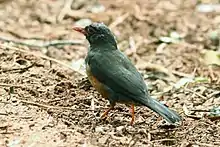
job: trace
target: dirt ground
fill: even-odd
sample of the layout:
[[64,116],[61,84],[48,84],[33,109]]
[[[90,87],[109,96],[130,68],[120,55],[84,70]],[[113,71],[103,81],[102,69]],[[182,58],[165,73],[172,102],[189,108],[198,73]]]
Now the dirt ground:
[[[220,67],[208,65],[204,57],[205,51],[220,51],[218,42],[211,40],[209,36],[210,32],[220,29],[220,13],[216,12],[208,13],[198,12],[197,7],[200,3],[195,0],[118,0],[114,1],[106,0],[97,1],[77,0],[0,0],[0,7],[0,139],[0,147],[63,147],[78,146],[82,147],[105,146],[167,146],[196,147],[200,146],[209,147],[220,146],[220,115],[210,115],[212,110],[220,105]],[[128,55],[144,77],[152,96],[164,102],[168,106],[178,112],[184,120],[180,126],[173,126],[166,124],[162,118],[148,109],[140,106],[136,107],[136,120],[133,126],[129,126],[130,118],[129,108],[122,104],[118,104],[115,110],[111,112],[106,120],[100,119],[100,114],[109,106],[108,101],[104,99],[91,86],[86,77],[78,70],[71,65],[84,58],[87,52],[88,43],[82,35],[70,29],[75,25],[84,24],[90,20],[103,22],[111,28],[117,39],[119,48]],[[167,42],[159,38],[168,36],[172,32],[176,32],[178,42]],[[179,88],[174,88],[181,79],[189,79],[195,77],[193,82],[189,82]],[[64,43],[52,44],[52,40],[59,41],[68,40]],[[216,3],[218,2],[205,0],[201,3]]]

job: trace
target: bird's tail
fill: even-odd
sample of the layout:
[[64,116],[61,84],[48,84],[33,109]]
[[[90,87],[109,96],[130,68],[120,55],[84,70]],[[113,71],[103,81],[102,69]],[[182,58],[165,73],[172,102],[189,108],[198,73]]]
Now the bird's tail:
[[175,124],[173,123],[179,122],[181,121],[181,117],[175,112],[171,110],[167,107],[153,98],[148,98],[147,101],[144,102],[144,105],[151,109],[155,112],[157,113],[165,119],[170,123]]

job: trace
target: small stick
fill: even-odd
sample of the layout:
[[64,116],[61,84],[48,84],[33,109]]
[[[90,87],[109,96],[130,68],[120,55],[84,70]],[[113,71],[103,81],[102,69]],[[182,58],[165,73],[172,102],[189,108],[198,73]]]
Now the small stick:
[[0,36],[0,40],[8,42],[14,42],[12,43],[23,45],[32,47],[45,48],[52,46],[65,45],[82,45],[83,43],[83,41],[81,40],[58,40],[46,41],[34,39],[28,39],[23,41],[11,39],[12,38],[8,38]]
[[16,85],[12,84],[0,83],[0,86],[5,87],[12,87],[23,88],[25,86],[23,85]]
[[186,73],[185,73],[174,70],[172,70],[172,73],[178,76],[184,77],[191,78],[194,76]]
[[204,99],[206,99],[208,98],[190,89],[186,88],[184,88],[185,90],[195,94],[200,97]]
[[195,143],[200,146],[213,147],[218,147],[216,145],[204,143],[196,142]]
[[212,67],[210,66],[208,66],[208,69],[212,82],[215,78]]
[[202,112],[210,112],[210,110],[204,109],[192,109],[189,111]]
[[0,115],[6,115],[7,117],[8,113],[0,112]]
[[153,142],[157,142],[170,141],[176,141],[176,139],[163,138],[165,139],[153,140],[151,141]]
[[185,104],[183,106],[183,111],[186,116],[190,118],[196,119],[197,120],[203,118],[199,116],[195,116],[190,114],[188,109],[187,108]]
[[42,104],[29,101],[23,100],[19,100],[20,102],[31,105],[45,108],[54,109],[63,109],[75,111],[94,111],[96,110],[86,109],[80,109],[68,107],[64,107],[54,106]]
[[0,70],[0,73],[4,73],[7,72],[20,70],[21,71],[27,70],[35,65],[35,63],[32,64],[26,67],[22,68],[18,68],[6,69]]
[[71,5],[73,2],[73,0],[65,0],[64,5],[57,18],[57,21],[60,22],[61,22],[66,15],[66,13],[67,15],[70,10],[71,12]]
[[109,25],[109,28],[113,29],[114,28],[125,20],[129,15],[129,13],[125,13],[125,14],[119,17],[113,22]]
[[[21,49],[7,45],[3,44],[0,44],[0,48],[4,49],[8,48],[6,49],[9,49],[25,53],[32,55],[36,57],[37,57],[51,61],[52,61],[61,65],[72,70],[74,70],[72,67],[56,59],[49,57],[45,55],[41,55],[37,54],[34,52],[27,51],[23,49]],[[80,74],[79,72],[75,70],[76,72]]]

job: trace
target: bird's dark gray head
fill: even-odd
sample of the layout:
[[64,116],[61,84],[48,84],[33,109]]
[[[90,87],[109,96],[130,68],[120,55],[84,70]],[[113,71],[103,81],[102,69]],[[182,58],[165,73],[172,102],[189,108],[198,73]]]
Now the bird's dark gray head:
[[109,45],[113,46],[117,49],[116,41],[114,36],[112,32],[110,30],[105,24],[101,23],[92,23],[84,28],[74,27],[73,29],[85,35],[87,40],[88,40],[91,46],[97,46],[101,45],[104,46]]

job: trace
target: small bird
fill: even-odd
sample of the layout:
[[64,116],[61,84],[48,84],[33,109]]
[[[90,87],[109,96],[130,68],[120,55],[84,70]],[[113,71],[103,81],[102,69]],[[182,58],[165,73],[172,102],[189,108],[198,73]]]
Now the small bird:
[[181,121],[181,117],[175,112],[171,110],[167,107],[153,98],[151,98],[148,92],[147,87],[141,75],[135,67],[131,62],[127,56],[118,49],[115,37],[108,27],[102,23],[92,23],[84,28],[82,27],[73,27],[74,30],[79,32],[85,35],[90,45],[88,51],[85,61],[86,67],[86,73],[88,78],[92,85],[101,95],[109,100],[110,104],[109,109],[104,112],[101,116],[102,118],[106,117],[109,112],[114,109],[115,103],[123,103],[127,105],[131,105],[131,116],[132,116],[130,124],[133,125],[135,118],[134,113],[135,115],[134,105],[142,105],[146,106],[164,118],[168,123],[174,124]]

